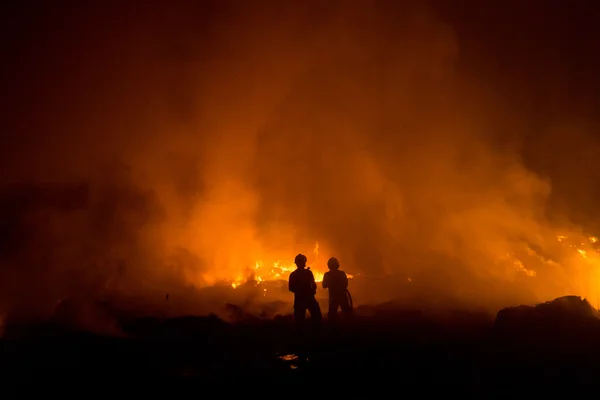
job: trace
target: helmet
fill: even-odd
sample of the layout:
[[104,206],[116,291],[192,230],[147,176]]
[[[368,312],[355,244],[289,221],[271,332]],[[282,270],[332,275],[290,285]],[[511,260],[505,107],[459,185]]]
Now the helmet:
[[332,257],[328,260],[327,265],[329,269],[339,269],[340,265],[338,260],[334,257]]
[[304,266],[307,262],[307,258],[306,256],[302,254],[298,254],[295,258],[294,263],[298,266]]

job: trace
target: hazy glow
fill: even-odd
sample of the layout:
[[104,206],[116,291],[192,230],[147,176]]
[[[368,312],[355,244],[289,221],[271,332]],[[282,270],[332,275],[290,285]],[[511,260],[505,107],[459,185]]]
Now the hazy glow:
[[[22,133],[40,136],[16,146],[4,161],[13,173],[1,182],[88,182],[89,196],[85,207],[69,213],[43,207],[23,209],[18,223],[28,234],[3,255],[1,281],[3,308],[45,309],[72,295],[94,298],[112,292],[160,303],[168,292],[174,300],[187,297],[186,310],[208,310],[217,303],[194,297],[197,289],[218,285],[237,288],[249,279],[259,283],[288,277],[296,253],[305,253],[318,279],[323,275],[328,257],[335,256],[352,276],[357,304],[401,296],[406,285],[427,296],[446,295],[491,308],[568,294],[598,298],[599,283],[595,233],[568,218],[580,205],[564,181],[592,188],[595,168],[577,170],[577,161],[599,149],[586,122],[555,112],[552,120],[531,110],[534,89],[525,80],[504,84],[483,63],[460,50],[469,41],[433,9],[403,6],[397,10],[375,10],[350,1],[327,3],[318,13],[307,3],[271,4],[235,2],[236,7],[213,6],[209,11],[183,7],[169,13],[149,8],[134,18],[115,19],[113,31],[97,34],[113,14],[92,9],[71,22],[85,40],[62,42],[62,35],[34,38],[49,48],[64,46],[71,57],[53,57],[55,76],[30,82],[31,117],[18,119]],[[536,163],[524,157],[527,140],[536,142]],[[565,138],[577,137],[585,149],[565,144]],[[549,168],[559,161],[563,170],[552,175]]]

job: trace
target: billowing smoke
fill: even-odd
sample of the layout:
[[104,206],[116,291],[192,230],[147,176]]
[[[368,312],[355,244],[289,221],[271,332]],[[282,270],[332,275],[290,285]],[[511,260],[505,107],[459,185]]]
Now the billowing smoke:
[[[46,317],[66,298],[92,299],[119,296],[146,305],[164,301],[166,292],[179,299],[182,312],[208,312],[218,301],[197,296],[197,289],[248,277],[256,260],[290,260],[301,251],[313,262],[323,264],[328,256],[337,255],[346,271],[378,283],[360,285],[357,299],[376,302],[400,296],[411,285],[423,296],[447,296],[490,307],[572,293],[594,297],[593,264],[561,263],[552,259],[557,235],[575,232],[584,239],[591,227],[582,223],[581,215],[595,216],[588,200],[597,171],[590,164],[600,144],[590,136],[598,126],[580,103],[577,114],[567,107],[570,78],[552,46],[533,51],[540,62],[512,59],[501,45],[516,47],[517,33],[500,38],[479,38],[468,17],[432,4],[348,1],[313,2],[207,1],[194,5],[173,3],[168,6],[76,5],[70,8],[16,9],[6,14],[4,41],[12,62],[6,65],[5,123],[2,165],[2,236],[0,281],[2,309],[17,315]],[[321,246],[319,258],[313,256],[315,241]],[[482,51],[481,43],[499,47]]]

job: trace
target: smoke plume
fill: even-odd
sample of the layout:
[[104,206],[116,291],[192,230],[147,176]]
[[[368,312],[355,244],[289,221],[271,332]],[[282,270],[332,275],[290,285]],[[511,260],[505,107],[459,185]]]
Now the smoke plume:
[[[591,77],[593,69],[566,62],[558,45],[560,18],[540,17],[526,7],[508,2],[493,20],[483,6],[450,11],[442,4],[414,2],[314,1],[282,2],[202,1],[138,6],[121,4],[45,6],[35,11],[16,7],[6,14],[4,44],[11,61],[3,66],[5,79],[2,173],[0,304],[6,313],[46,318],[66,298],[96,299],[110,295],[135,299],[136,304],[159,304],[169,292],[184,312],[208,312],[217,302],[215,296],[199,297],[198,290],[248,276],[256,260],[291,260],[299,252],[306,253],[314,268],[323,268],[327,257],[336,255],[346,271],[356,276],[358,302],[376,302],[398,297],[409,289],[425,297],[445,296],[491,308],[523,301],[535,301],[569,293],[597,296],[593,275],[596,264],[555,261],[556,235],[589,237],[596,214],[592,200],[599,169],[593,165],[600,143],[591,135],[599,128],[592,97],[581,91],[573,76]],[[514,31],[483,35],[477,26],[503,26],[511,14]],[[317,241],[321,249],[318,258],[311,253]],[[519,39],[527,26],[529,39]],[[591,94],[596,81],[587,82]]]

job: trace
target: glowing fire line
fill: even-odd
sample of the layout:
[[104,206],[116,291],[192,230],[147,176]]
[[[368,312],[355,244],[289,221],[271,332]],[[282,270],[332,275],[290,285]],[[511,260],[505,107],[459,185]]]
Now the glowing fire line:
[[[246,278],[239,277],[230,283],[231,287],[235,289],[246,282],[253,280],[258,284],[270,281],[287,280],[291,272],[292,272],[296,269],[296,265],[292,262],[288,263],[284,263],[280,260],[271,262],[270,263],[260,260],[255,262],[251,276]],[[322,282],[325,270],[316,270],[311,267],[316,282]],[[313,252],[316,261],[319,256],[319,245],[317,241]],[[347,274],[348,278],[352,279],[353,275]]]
[[[230,282],[230,286],[234,289],[246,283],[251,283],[255,286],[259,286],[262,283],[288,280],[290,273],[296,269],[294,262],[271,261],[257,260],[249,273],[246,277],[240,276]],[[600,253],[595,247],[598,242],[598,238],[594,236],[587,237],[587,243],[569,243],[569,237],[565,235],[557,235],[555,239],[566,248],[570,248],[574,250],[574,254],[580,257],[581,261],[587,263],[591,268],[592,272],[596,273],[600,273]],[[498,259],[506,262],[519,273],[523,274],[531,279],[536,278],[538,272],[529,267],[526,262],[517,258],[514,253],[507,253]],[[319,254],[319,244],[316,242],[313,252],[314,257],[311,269],[315,277],[316,282],[322,282],[325,270],[325,266],[318,262]],[[529,247],[526,249],[529,256],[548,264],[561,265],[552,260],[546,258]],[[266,295],[267,289],[263,287],[263,295]],[[348,274],[348,278],[353,279],[352,275]],[[410,277],[407,281],[411,282]],[[316,269],[312,267],[316,265]]]
[[[600,268],[600,250],[598,247],[598,238],[594,236],[589,236],[586,240],[582,238],[573,238],[562,234],[556,236],[556,240],[560,243],[563,249],[572,251],[571,257],[567,251],[566,257],[556,261],[547,258],[531,248],[527,248],[527,254],[534,259],[530,260],[536,264],[540,262],[554,268],[558,267],[562,269],[566,272],[572,271],[574,275],[567,279],[571,282],[566,284],[569,292],[574,291],[583,297],[588,299],[596,297],[596,302],[600,303]],[[510,253],[501,258],[501,260],[506,260],[519,272],[524,274],[531,278],[535,278],[537,274],[536,270],[525,268],[526,262],[519,260],[515,254]]]

